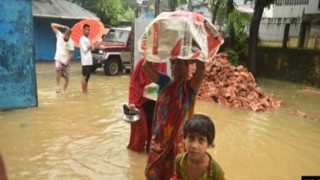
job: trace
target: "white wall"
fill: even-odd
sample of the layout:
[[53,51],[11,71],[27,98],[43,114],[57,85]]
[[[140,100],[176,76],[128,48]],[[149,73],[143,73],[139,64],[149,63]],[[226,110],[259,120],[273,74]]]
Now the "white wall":
[[292,17],[301,17],[304,11],[305,14],[320,14],[320,9],[318,9],[319,3],[320,0],[309,0],[309,3],[305,5],[284,5],[278,6],[272,5],[270,9],[266,8],[265,8],[264,12],[263,17],[270,17],[268,18],[275,17],[289,18]]
[[270,9],[267,9],[266,7],[264,14],[267,15],[263,17],[280,17],[284,18],[295,17],[301,17],[304,9],[305,9],[306,5],[296,6],[276,6],[272,5]]
[[320,14],[320,9],[318,8],[319,6],[319,2],[320,0],[309,0],[309,4],[306,8],[305,13],[310,14]]

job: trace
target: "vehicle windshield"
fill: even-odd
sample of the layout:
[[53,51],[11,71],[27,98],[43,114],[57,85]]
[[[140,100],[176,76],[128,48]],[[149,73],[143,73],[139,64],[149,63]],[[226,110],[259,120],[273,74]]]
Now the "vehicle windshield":
[[124,30],[112,29],[103,37],[103,41],[106,42],[121,42],[126,43],[128,39],[129,33],[129,31]]

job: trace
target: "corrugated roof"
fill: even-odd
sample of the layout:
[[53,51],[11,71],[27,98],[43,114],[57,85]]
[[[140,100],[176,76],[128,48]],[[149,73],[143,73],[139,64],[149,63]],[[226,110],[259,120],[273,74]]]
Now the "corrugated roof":
[[42,17],[53,18],[72,19],[91,19],[89,18],[99,19],[95,14],[75,4],[65,0],[32,0],[32,4],[33,14],[34,17]]

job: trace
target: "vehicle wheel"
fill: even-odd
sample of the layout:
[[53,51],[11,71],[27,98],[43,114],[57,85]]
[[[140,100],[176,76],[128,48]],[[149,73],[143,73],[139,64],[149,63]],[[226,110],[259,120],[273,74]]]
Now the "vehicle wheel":
[[109,59],[104,67],[104,71],[105,75],[109,75],[113,76],[118,74],[120,70],[121,69],[119,60],[117,59],[110,59],[110,61]]

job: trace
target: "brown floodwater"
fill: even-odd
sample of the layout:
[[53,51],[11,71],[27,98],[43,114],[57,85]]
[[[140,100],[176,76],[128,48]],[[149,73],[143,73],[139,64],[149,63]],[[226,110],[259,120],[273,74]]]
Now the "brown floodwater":
[[[89,92],[86,96],[81,93],[81,75],[79,63],[73,63],[71,70],[71,78],[67,93],[59,96],[55,95],[54,65],[53,63],[36,63],[39,107],[0,112],[0,150],[4,159],[8,176],[10,180],[31,179],[41,180],[46,179],[71,179],[75,180],[90,179],[94,180],[107,179],[130,179],[134,180],[145,179],[143,174],[147,156],[146,154],[137,154],[126,149],[130,132],[130,125],[121,119],[122,105],[127,102],[128,92],[129,75],[125,74],[112,77],[103,75],[103,71],[99,70],[91,76],[89,83]],[[282,108],[263,113],[257,113],[225,108],[215,104],[197,101],[196,112],[206,114],[213,118],[216,128],[216,147],[208,150],[219,163],[225,172],[225,178],[239,180],[260,179],[301,179],[301,175],[320,175],[320,95],[302,92],[304,86],[295,84],[265,79],[259,79],[259,84],[263,91],[271,93],[285,102]],[[296,110],[308,113],[311,119],[289,114]],[[318,122],[314,121],[313,118],[318,118]]]

